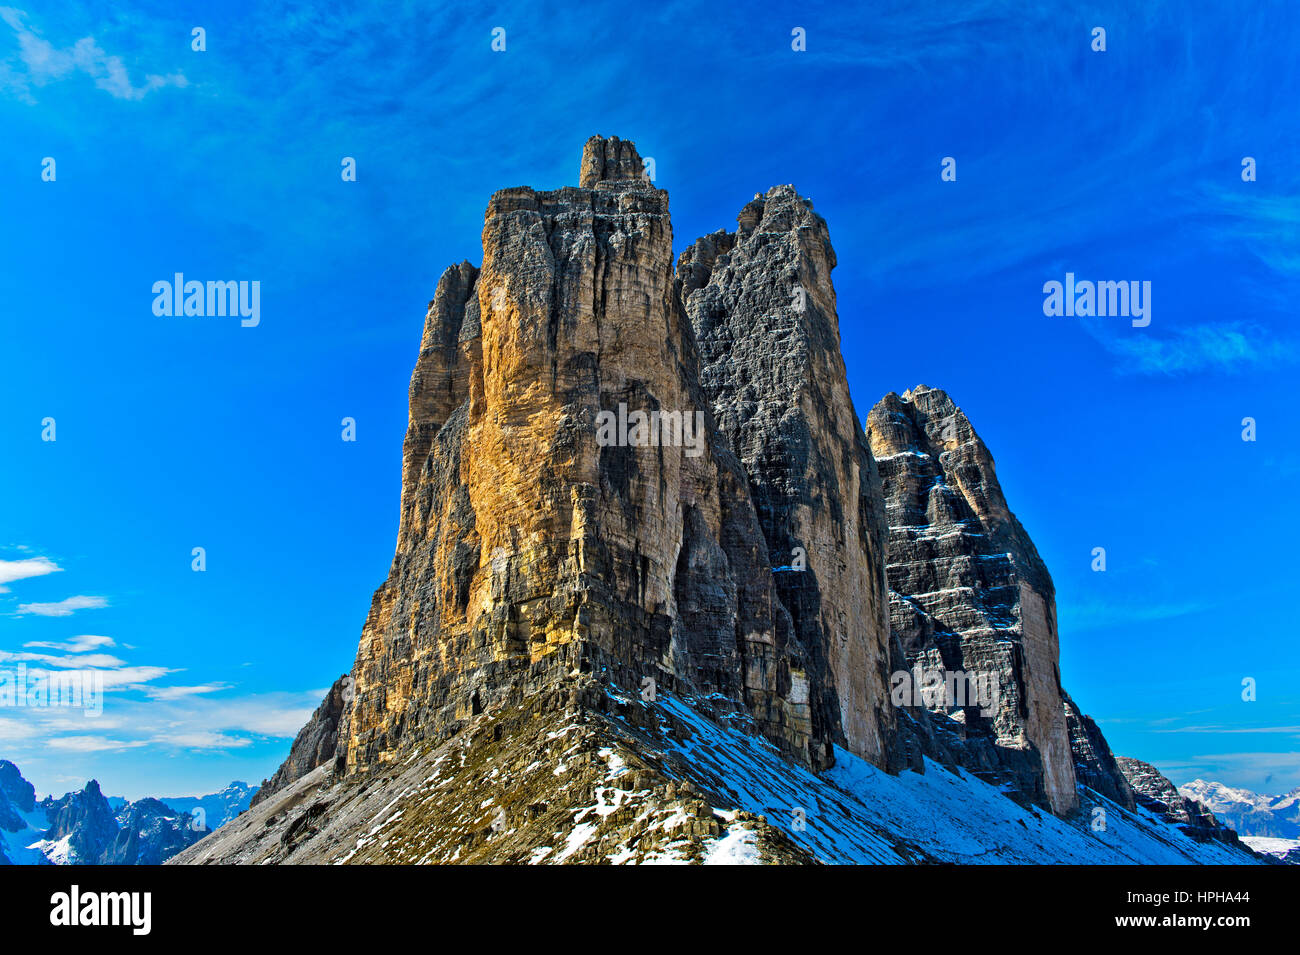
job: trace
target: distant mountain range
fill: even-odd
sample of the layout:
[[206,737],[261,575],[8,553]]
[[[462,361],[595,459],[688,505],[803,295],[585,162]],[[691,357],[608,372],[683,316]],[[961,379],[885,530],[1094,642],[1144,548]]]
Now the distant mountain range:
[[1300,864],[1300,787],[1281,795],[1266,795],[1212,781],[1198,779],[1177,788],[1180,794],[1205,806],[1227,825],[1234,829],[1251,848],[1258,852],[1271,855],[1293,864]]
[[117,797],[104,797],[98,782],[91,779],[82,790],[37,801],[34,787],[11,761],[0,760],[0,864],[158,865],[246,810],[257,789],[237,780],[218,793],[200,797],[143,798],[133,802]]

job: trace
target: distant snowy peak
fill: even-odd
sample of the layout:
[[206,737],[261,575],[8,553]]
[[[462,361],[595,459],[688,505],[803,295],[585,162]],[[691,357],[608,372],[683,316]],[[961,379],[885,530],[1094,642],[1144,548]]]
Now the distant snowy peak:
[[34,789],[12,762],[0,759],[0,864],[41,865],[158,865],[245,810],[257,788],[240,781],[234,781],[217,794],[162,801],[148,796],[134,802],[104,796],[97,780],[90,780],[82,790],[36,801]]
[[1178,792],[1186,798],[1195,799],[1214,812],[1241,807],[1258,807],[1267,805],[1274,797],[1262,796],[1249,790],[1231,787],[1218,782],[1196,779],[1191,782],[1178,787]]
[[1179,795],[1202,803],[1219,818],[1242,835],[1275,840],[1300,840],[1300,788],[1283,795],[1265,795],[1241,788],[1230,787],[1218,782],[1197,779],[1178,788]]
[[190,814],[211,829],[216,829],[226,824],[248,809],[259,787],[241,781],[233,781],[219,792],[202,796],[162,797],[162,801],[175,810]]

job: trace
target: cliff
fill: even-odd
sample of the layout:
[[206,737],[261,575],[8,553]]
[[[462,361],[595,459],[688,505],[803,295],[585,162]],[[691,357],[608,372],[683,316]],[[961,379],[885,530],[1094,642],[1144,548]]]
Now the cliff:
[[1058,815],[1077,807],[1075,772],[1058,666],[1059,654],[1054,585],[1031,540],[1009,509],[996,476],[992,456],[965,415],[943,391],[920,386],[900,396],[891,392],[871,409],[866,430],[880,469],[890,530],[888,567],[891,627],[900,640],[908,669],[974,675],[990,704],[974,701],[968,685],[964,693],[948,693],[939,709],[957,717],[971,734],[993,739],[1001,767],[1012,784],[1033,801],[1045,800]]

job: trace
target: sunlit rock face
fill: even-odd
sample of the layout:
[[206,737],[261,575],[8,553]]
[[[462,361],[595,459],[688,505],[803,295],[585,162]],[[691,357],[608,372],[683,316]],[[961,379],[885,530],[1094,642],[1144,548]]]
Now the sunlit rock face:
[[938,707],[966,724],[966,732],[994,740],[1000,765],[1019,792],[1063,815],[1077,807],[1075,772],[1058,665],[1059,655],[1054,588],[1051,577],[1026,532],[1006,505],[990,453],[965,415],[943,391],[920,386],[900,396],[892,392],[875,405],[868,418],[867,434],[881,474],[890,529],[888,573],[891,623],[909,667],[981,674],[997,682],[996,702],[991,706],[943,703]]

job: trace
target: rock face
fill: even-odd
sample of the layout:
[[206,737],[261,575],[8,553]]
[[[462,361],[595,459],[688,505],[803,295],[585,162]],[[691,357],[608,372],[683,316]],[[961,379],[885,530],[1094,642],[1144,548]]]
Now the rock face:
[[53,843],[66,838],[76,860],[97,862],[112,844],[118,832],[118,826],[108,802],[101,792],[98,781],[91,779],[83,790],[67,794],[46,807],[46,813],[52,824],[45,838]]
[[1092,718],[1082,713],[1068,694],[1063,694],[1067,726],[1075,762],[1075,776],[1080,785],[1085,786],[1130,810],[1136,806],[1134,793],[1100,730]]
[[35,803],[35,791],[31,783],[24,779],[16,766],[8,760],[0,760],[0,831],[17,832],[27,827],[22,813],[32,813]]
[[1117,764],[1134,791],[1138,805],[1176,825],[1191,838],[1204,842],[1213,841],[1235,846],[1240,843],[1237,834],[1222,824],[1212,812],[1195,800],[1186,798],[1180,794],[1174,785],[1153,766],[1142,761],[1126,757],[1117,757]]
[[678,288],[698,341],[701,379],[719,427],[743,465],[777,583],[777,596],[792,618],[798,640],[806,648],[814,734],[830,737],[877,765],[897,765],[895,718],[888,694],[889,627],[885,577],[885,520],[878,475],[850,396],[843,362],[831,272],[837,263],[825,222],[791,186],[776,186],[741,210],[736,232],[720,231],[699,239],[678,258]]
[[937,708],[964,722],[968,733],[993,739],[1000,763],[1014,785],[1030,799],[1046,802],[1057,815],[1077,807],[1076,780],[1058,666],[1059,655],[1054,589],[1050,576],[1027,534],[1007,506],[995,473],[992,456],[965,416],[943,391],[920,386],[900,396],[892,392],[875,405],[868,418],[867,434],[880,471],[890,529],[888,547],[891,627],[901,644],[908,669],[976,675],[991,705],[972,705],[969,686],[962,695],[947,692]]
[[351,695],[351,677],[344,673],[333,685],[306,725],[300,730],[293,743],[288,757],[269,780],[265,780],[251,797],[250,805],[255,805],[262,799],[325,762],[333,760],[337,754],[339,725]]

